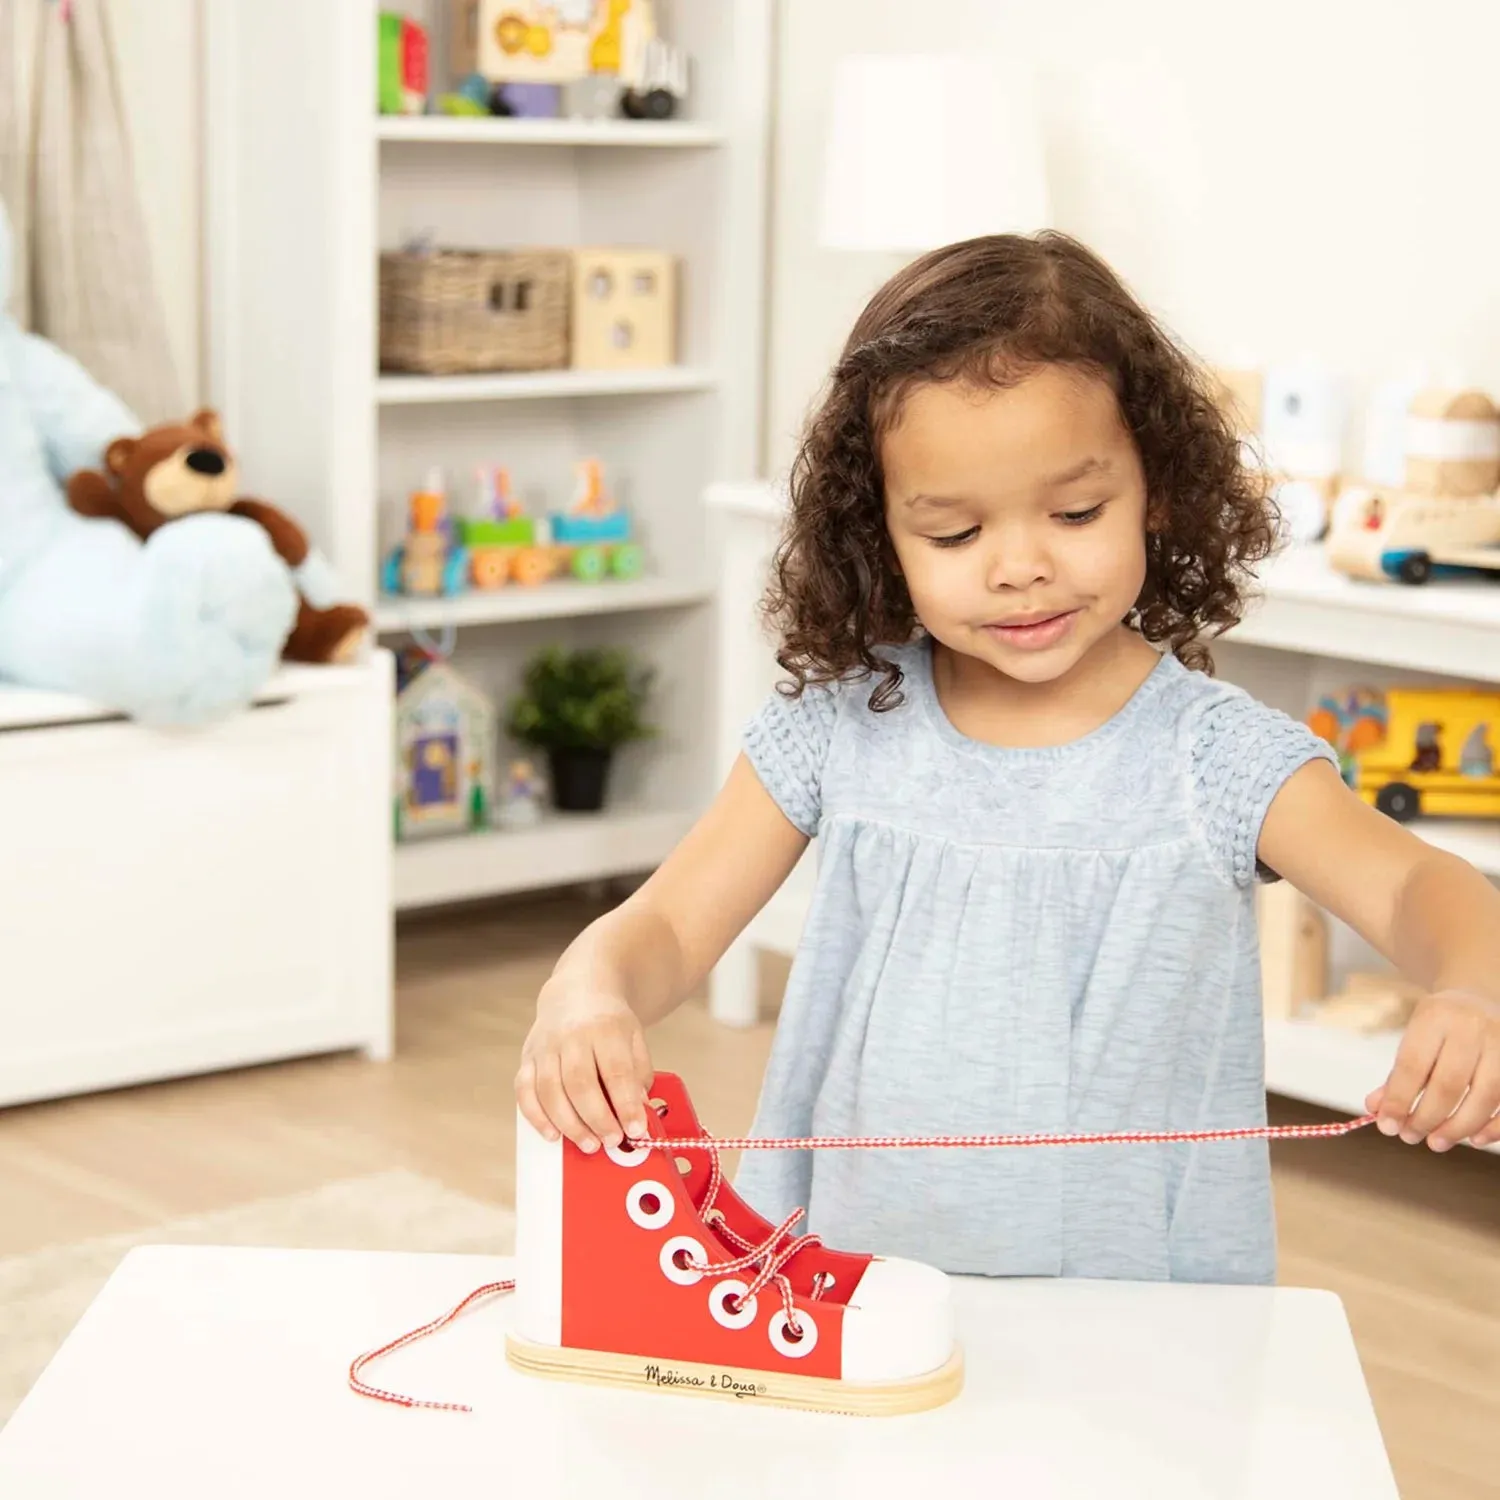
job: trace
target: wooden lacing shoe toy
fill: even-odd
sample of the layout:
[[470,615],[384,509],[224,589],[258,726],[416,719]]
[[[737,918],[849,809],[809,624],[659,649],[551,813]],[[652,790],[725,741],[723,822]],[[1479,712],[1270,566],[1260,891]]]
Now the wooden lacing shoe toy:
[[955,1344],[949,1280],[940,1270],[914,1262],[826,1249],[816,1236],[794,1234],[801,1209],[774,1225],[751,1209],[722,1176],[716,1146],[677,1144],[704,1136],[680,1078],[658,1072],[647,1133],[659,1145],[627,1144],[588,1155],[568,1142],[547,1142],[523,1119],[518,1121],[517,1196],[517,1306],[506,1354],[512,1365],[539,1375],[844,1412],[893,1413],[924,1409],[950,1400],[962,1385],[962,1359]]
[[361,1377],[366,1364],[436,1331],[488,1296],[515,1291],[516,1313],[506,1341],[507,1360],[518,1369],[549,1378],[862,1415],[908,1413],[939,1406],[959,1394],[964,1378],[947,1274],[920,1262],[828,1249],[815,1234],[795,1235],[802,1209],[775,1225],[750,1208],[722,1175],[718,1152],[727,1149],[972,1149],[1325,1137],[1346,1134],[1373,1122],[1371,1114],[1338,1123],[1184,1131],[903,1137],[710,1138],[704,1134],[680,1078],[658,1072],[645,1138],[591,1154],[564,1140],[549,1143],[517,1112],[516,1278],[479,1287],[448,1313],[354,1360],[348,1378],[356,1393],[404,1406],[467,1412],[463,1404],[412,1398],[370,1386]]

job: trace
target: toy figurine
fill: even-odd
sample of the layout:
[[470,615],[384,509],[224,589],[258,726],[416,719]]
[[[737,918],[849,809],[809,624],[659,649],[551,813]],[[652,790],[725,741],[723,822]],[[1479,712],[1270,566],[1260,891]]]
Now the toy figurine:
[[454,523],[449,516],[441,471],[433,469],[423,489],[413,492],[409,499],[408,531],[404,541],[387,556],[382,573],[382,588],[389,594],[424,595],[453,595],[461,590],[468,567],[467,551],[456,539]]
[[602,464],[597,458],[586,458],[576,462],[574,494],[568,513],[577,516],[603,517],[614,513],[615,505],[604,483]]
[[518,519],[523,513],[520,503],[512,493],[509,469],[500,465],[480,465],[477,470],[478,484],[479,515],[485,519],[501,521]]
[[1488,741],[1488,723],[1480,722],[1475,724],[1464,742],[1460,752],[1459,770],[1461,775],[1478,778],[1493,777],[1495,772],[1494,750]]
[[495,822],[505,827],[534,826],[541,818],[541,804],[545,789],[531,762],[523,759],[511,762],[508,768],[506,781],[497,806]]

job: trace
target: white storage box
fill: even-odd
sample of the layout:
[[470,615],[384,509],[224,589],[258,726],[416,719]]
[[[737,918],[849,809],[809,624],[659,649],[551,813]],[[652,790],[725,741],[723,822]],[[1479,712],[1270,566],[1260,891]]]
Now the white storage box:
[[274,677],[253,707],[206,731],[149,730],[78,699],[0,686],[0,1106],[328,1050],[358,1048],[375,1057],[389,1056],[392,1035],[391,774],[393,662],[387,651],[351,667],[287,668]]

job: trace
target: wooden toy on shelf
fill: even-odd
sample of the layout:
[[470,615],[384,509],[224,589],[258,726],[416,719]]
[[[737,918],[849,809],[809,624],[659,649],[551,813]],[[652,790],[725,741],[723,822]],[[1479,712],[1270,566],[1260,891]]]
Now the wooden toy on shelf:
[[571,315],[571,364],[574,368],[599,370],[657,368],[672,365],[677,359],[677,259],[667,252],[647,249],[581,248],[573,252],[573,285]]
[[1485,392],[1475,389],[1450,390],[1431,388],[1418,392],[1407,410],[1405,488],[1419,493],[1460,498],[1489,494],[1500,488],[1500,410]]
[[1378,688],[1357,685],[1337,693],[1325,693],[1307,719],[1307,725],[1338,753],[1342,777],[1352,789],[1356,783],[1359,753],[1380,744],[1385,736],[1387,717],[1384,695]]
[[405,539],[387,555],[382,572],[382,588],[386,593],[418,596],[453,595],[462,591],[469,568],[467,553],[449,516],[440,475],[435,470],[424,488],[410,495],[408,529]]
[[626,69],[627,84],[619,99],[620,111],[629,118],[664,120],[673,117],[681,108],[688,89],[687,60],[684,51],[654,36],[643,44],[638,66]]
[[468,561],[473,586],[487,590],[513,583],[532,586],[566,575],[584,583],[639,577],[645,554],[633,537],[629,516],[618,507],[604,484],[601,461],[589,457],[576,463],[574,499],[568,511],[536,519],[525,516],[509,496],[508,477],[499,469],[486,514],[476,518],[460,518],[456,524]]
[[524,827],[533,826],[540,821],[546,789],[545,783],[530,760],[520,759],[511,762],[508,768],[505,783],[496,804],[495,823],[502,827]]
[[1500,410],[1483,391],[1423,388],[1411,396],[1404,432],[1404,472],[1401,484],[1366,482],[1346,486],[1336,501],[1328,542],[1329,564],[1352,577],[1422,584],[1435,577],[1474,575],[1500,578],[1500,431]]
[[1500,693],[1451,688],[1392,688],[1383,694],[1383,721],[1372,717],[1353,757],[1352,786],[1364,800],[1400,822],[1420,815],[1483,818],[1500,817],[1500,779],[1495,762],[1496,742],[1500,735]]
[[493,88],[491,109],[496,113],[566,113],[664,120],[676,114],[687,93],[687,57],[660,34],[653,0],[454,0],[452,70],[457,77],[476,73]]
[[494,783],[494,759],[497,736],[497,710],[493,701],[445,660],[431,660],[406,679],[398,692],[395,710],[395,837],[402,840],[429,834],[450,834],[483,829],[489,825]]
[[1416,1004],[1424,992],[1422,988],[1393,973],[1356,972],[1348,975],[1344,989],[1336,994],[1317,1000],[1311,1008],[1311,1018],[1319,1023],[1365,1034],[1372,1034],[1404,1028],[1410,1020]]
[[424,26],[397,12],[382,10],[378,15],[377,76],[377,107],[379,113],[387,115],[421,115],[425,110],[429,89],[429,38]]
[[1330,566],[1354,578],[1422,584],[1433,578],[1449,576],[1500,576],[1500,498],[1494,495],[1446,496],[1360,484],[1343,489],[1336,502],[1326,547]]
[[1264,1016],[1288,1020],[1325,995],[1329,976],[1329,934],[1327,917],[1317,905],[1290,884],[1280,881],[1259,886],[1257,898]]

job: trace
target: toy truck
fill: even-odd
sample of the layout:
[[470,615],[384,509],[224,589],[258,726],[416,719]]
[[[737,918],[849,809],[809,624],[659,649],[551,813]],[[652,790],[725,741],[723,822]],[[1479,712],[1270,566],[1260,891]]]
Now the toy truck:
[[1354,577],[1393,580],[1416,585],[1444,576],[1481,576],[1500,579],[1500,497],[1489,495],[1459,497],[1419,494],[1406,491],[1359,488],[1345,493],[1338,501],[1326,549],[1332,566]]
[[1495,761],[1500,735],[1500,694],[1458,689],[1392,688],[1385,693],[1386,727],[1380,742],[1358,753],[1353,787],[1364,800],[1398,821],[1406,822],[1417,816],[1500,817],[1500,770]]

